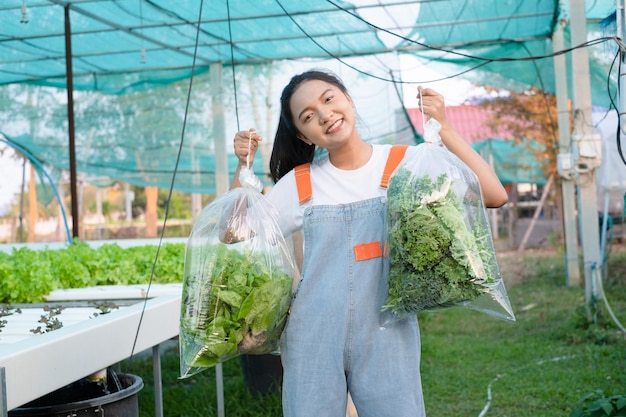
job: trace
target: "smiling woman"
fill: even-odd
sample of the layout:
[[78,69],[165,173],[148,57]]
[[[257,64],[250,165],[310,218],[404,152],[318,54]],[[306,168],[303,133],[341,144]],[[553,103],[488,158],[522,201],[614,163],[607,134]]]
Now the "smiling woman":
[[[420,376],[420,340],[418,324],[414,315],[382,330],[380,310],[387,296],[389,257],[383,255],[387,248],[385,231],[386,191],[389,178],[405,155],[410,155],[416,148],[403,145],[365,143],[358,128],[354,101],[343,82],[329,70],[311,69],[292,77],[282,92],[280,117],[269,164],[271,177],[276,182],[266,196],[280,214],[280,230],[287,237],[300,232],[304,237],[302,271],[291,305],[289,318],[281,338],[281,359],[283,366],[283,409],[285,416],[341,415],[346,409],[349,392],[358,411],[367,415],[425,415]],[[487,163],[455,132],[445,116],[443,97],[434,90],[419,88],[422,110],[441,123],[441,138],[447,147],[474,171],[482,185],[487,185],[484,201],[502,205],[505,192]],[[248,143],[262,139],[255,131],[239,131],[233,141],[240,171],[254,154]],[[313,317],[334,317],[331,325]],[[327,152],[317,157],[316,148]],[[241,183],[235,176],[233,187]]]

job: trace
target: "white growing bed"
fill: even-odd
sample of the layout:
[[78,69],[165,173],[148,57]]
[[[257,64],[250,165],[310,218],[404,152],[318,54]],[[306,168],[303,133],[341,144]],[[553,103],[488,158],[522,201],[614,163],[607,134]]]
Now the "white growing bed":
[[[7,324],[0,333],[0,416],[6,415],[8,411],[84,377],[128,358],[134,354],[159,345],[163,342],[178,336],[179,328],[181,295],[179,289],[174,286],[169,293],[148,299],[136,300],[134,304],[114,310],[107,314],[92,317],[93,313],[100,310],[93,307],[67,307],[58,317],[63,323],[63,328],[44,334],[33,334],[29,330],[37,326],[37,321],[43,313],[41,306],[33,308],[22,308],[22,313],[5,317]],[[137,297],[127,296],[121,297],[117,292],[115,297],[128,299]],[[94,299],[102,300],[106,298],[99,294]],[[49,306],[57,305],[55,301],[50,300]],[[79,296],[84,300],[85,293]]]
[[[44,334],[34,334],[29,331],[38,326],[37,320],[44,314],[41,305],[22,308],[22,313],[2,318],[8,322],[0,333],[0,417],[6,417],[8,411],[100,370],[117,363],[147,349],[152,348],[155,383],[155,417],[163,416],[161,392],[160,344],[178,336],[180,316],[182,284],[144,284],[123,286],[104,286],[53,291],[47,298],[46,305],[53,307],[58,304],[85,304],[90,301],[124,300],[125,306],[94,318],[92,313],[101,311],[94,307],[66,307],[58,318],[63,324],[63,328]],[[122,247],[170,243],[187,243],[187,238],[168,238],[164,239],[140,239],[93,241],[86,242],[93,247],[114,243]],[[62,241],[47,243],[0,244],[0,252],[10,253],[14,249],[28,247],[34,250],[63,248],[68,245]],[[218,406],[218,416],[224,416],[223,384],[220,364],[217,370]]]

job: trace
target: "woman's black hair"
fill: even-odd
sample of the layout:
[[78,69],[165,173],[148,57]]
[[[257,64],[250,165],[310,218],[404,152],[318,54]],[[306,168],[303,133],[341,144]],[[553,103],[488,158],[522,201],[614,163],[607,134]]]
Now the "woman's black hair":
[[348,95],[347,89],[341,80],[335,75],[328,71],[315,69],[293,76],[282,92],[280,100],[281,107],[279,120],[269,164],[270,176],[275,183],[286,174],[298,165],[313,161],[315,153],[315,145],[310,145],[297,138],[299,132],[294,124],[290,104],[291,99],[295,91],[303,82],[313,80],[323,81],[333,85],[340,89],[344,94]]

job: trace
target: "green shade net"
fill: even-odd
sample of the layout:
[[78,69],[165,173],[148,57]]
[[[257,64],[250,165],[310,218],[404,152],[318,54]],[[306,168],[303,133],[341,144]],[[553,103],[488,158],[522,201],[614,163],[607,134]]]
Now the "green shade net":
[[[404,50],[430,62],[444,74],[463,74],[464,78],[477,84],[517,91],[533,86],[552,94],[556,93],[554,64],[552,56],[556,51],[552,41],[552,35],[560,21],[565,21],[564,11],[551,2],[532,1],[502,2],[455,2],[458,7],[451,7],[450,2],[428,2],[423,5],[417,25],[404,42]],[[609,94],[616,95],[616,75],[609,77],[610,68],[617,49],[617,43],[608,39],[588,48],[590,59],[590,81],[593,105],[607,107],[612,106]],[[603,20],[615,9],[615,2],[598,1],[587,7],[588,31],[590,38],[595,39],[615,35],[615,25],[602,25]],[[571,53],[565,54],[570,98],[572,93]],[[570,44],[570,28],[567,24],[564,28],[565,49],[576,46]]]
[[[266,149],[254,159],[254,171],[269,186],[266,171],[271,137],[278,119],[278,93],[290,76],[303,68],[330,61],[348,87],[367,126],[361,130],[367,141],[394,143],[400,136],[394,114],[404,106],[395,83],[420,84],[426,81],[418,73],[402,74],[398,62],[400,54],[409,54],[447,75],[489,86],[519,90],[532,86],[554,93],[554,80],[552,35],[568,4],[557,0],[515,1],[489,0],[481,1],[459,0],[382,2],[373,0],[303,2],[298,0],[209,1],[187,0],[114,1],[110,0],[1,0],[0,15],[0,131],[45,163],[58,169],[69,170],[66,59],[66,40],[71,38],[75,120],[76,169],[90,182],[118,180],[141,186],[154,186],[187,192],[215,193],[216,175],[232,176],[236,163],[232,151],[232,136],[237,129],[262,128]],[[615,90],[615,80],[608,72],[617,46],[608,40],[589,49],[593,105],[609,107],[609,93]],[[616,28],[601,26],[599,21],[616,9],[613,1],[597,0],[587,7],[590,37],[602,36]],[[220,144],[227,149],[227,173],[216,160]],[[224,111],[226,127],[217,125],[217,107]],[[565,37],[568,48],[568,29],[566,25]],[[212,74],[218,66],[222,74]]]
[[78,90],[96,90],[112,94],[120,94],[154,87],[190,77],[193,61],[199,73],[208,71],[209,64],[217,62],[257,63],[296,58],[328,57],[328,53],[343,55],[362,55],[386,51],[374,28],[344,11],[355,7],[345,2],[305,2],[292,0],[218,1],[204,1],[202,10],[200,0],[74,1],[43,0],[28,4],[26,17],[21,15],[23,0],[3,0],[0,10],[0,16],[3,28],[0,32],[0,49],[5,58],[0,59],[0,84],[24,82],[59,87],[66,87],[66,47],[65,4],[68,4],[74,79],[74,88]]
[[[207,106],[211,104],[210,89],[206,88],[206,77],[198,76],[196,93],[191,96],[185,127],[185,136],[182,140],[188,82],[183,81],[149,90],[121,95],[110,95],[94,92],[77,92],[75,99],[75,142],[77,171],[83,174],[88,182],[95,184],[105,182],[107,178],[122,180],[138,186],[152,186],[167,188],[175,182],[174,187],[178,192],[215,193],[216,167],[214,142],[211,137],[212,123]],[[57,90],[43,87],[31,87],[27,92],[17,91],[18,96],[27,96],[17,117],[23,119],[19,125],[31,132],[15,136],[5,133],[10,140],[53,167],[69,170],[66,104]],[[228,174],[230,180],[237,165],[236,157],[230,152],[227,156]],[[253,169],[262,175],[262,157],[254,160]],[[14,102],[11,107],[17,109]]]
[[517,143],[512,140],[496,139],[488,139],[471,145],[485,160],[491,163],[498,177],[503,184],[522,183],[528,183],[541,185],[545,185],[546,181],[542,161],[537,156],[541,151],[541,145],[533,141],[525,141],[522,143]]

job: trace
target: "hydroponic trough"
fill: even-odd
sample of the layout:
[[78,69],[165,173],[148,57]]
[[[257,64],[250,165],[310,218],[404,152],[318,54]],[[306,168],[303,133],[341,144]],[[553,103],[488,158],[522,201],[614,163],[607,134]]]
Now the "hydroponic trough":
[[[175,293],[139,301],[133,304],[93,318],[94,307],[83,307],[83,314],[76,315],[81,308],[71,308],[72,315],[58,316],[64,324],[63,328],[46,333],[33,335],[23,326],[17,335],[0,332],[0,416],[4,416],[8,411],[84,377],[128,358],[134,354],[159,345],[163,342],[178,336],[181,298],[179,291]],[[32,317],[31,323],[36,323],[42,310],[41,306],[34,308],[22,308],[22,313],[6,317],[8,330],[19,317]]]

